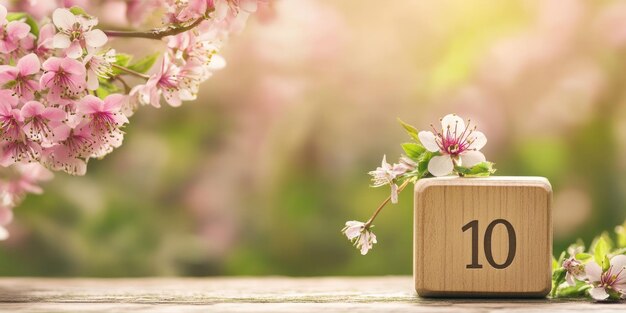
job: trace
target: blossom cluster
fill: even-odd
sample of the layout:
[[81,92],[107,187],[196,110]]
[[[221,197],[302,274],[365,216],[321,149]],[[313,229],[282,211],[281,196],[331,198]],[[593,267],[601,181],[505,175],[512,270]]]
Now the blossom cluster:
[[400,122],[412,140],[412,142],[401,144],[405,154],[400,157],[398,163],[390,164],[384,155],[381,166],[368,173],[372,176],[372,187],[390,186],[390,195],[377,209],[367,222],[347,221],[342,231],[345,235],[360,251],[364,256],[370,250],[377,241],[376,236],[371,232],[372,223],[382,208],[390,201],[394,204],[398,202],[398,194],[410,183],[429,176],[443,176],[452,175],[472,177],[488,176],[495,172],[492,162],[487,162],[481,150],[487,142],[486,136],[471,124],[470,120],[465,121],[455,114],[449,114],[441,119],[441,130],[431,125],[432,131],[422,131],[418,132],[416,128],[401,121]]
[[[124,137],[123,127],[129,123],[129,118],[140,105],[160,107],[162,100],[172,106],[180,106],[182,102],[196,99],[200,84],[210,77],[214,71],[224,66],[225,62],[217,53],[230,32],[240,29],[248,15],[256,10],[258,0],[156,0],[152,1],[128,1],[128,12],[133,12],[133,5],[143,4],[142,11],[159,8],[164,10],[163,27],[147,31],[102,31],[98,19],[79,7],[59,7],[53,10],[51,18],[38,19],[25,12],[10,12],[0,4],[0,162],[2,178],[0,182],[0,240],[8,237],[4,226],[11,221],[12,210],[27,192],[42,192],[37,183],[51,178],[51,171],[61,171],[74,175],[85,175],[89,159],[103,157],[121,145]],[[134,62],[131,55],[117,52],[106,45],[115,37],[122,37],[161,40],[165,50]],[[30,6],[40,5],[41,1],[29,1]],[[61,1],[62,6],[76,1]]]
[[553,259],[553,282],[552,297],[581,297],[588,295],[595,300],[600,301],[626,299],[626,221],[623,225],[616,227],[615,232],[617,240],[613,240],[607,232],[595,238],[587,252],[581,240],[569,246],[567,250],[562,253],[558,259]]

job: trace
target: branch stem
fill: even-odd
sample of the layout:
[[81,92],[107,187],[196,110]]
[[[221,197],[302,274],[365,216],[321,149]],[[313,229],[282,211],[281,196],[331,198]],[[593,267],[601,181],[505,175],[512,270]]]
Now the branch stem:
[[[391,195],[390,195],[382,202],[370,218],[364,225],[364,229],[365,229],[369,228],[375,219],[382,209],[391,199]],[[402,192],[405,187],[411,182],[408,178],[398,189],[398,193]]]
[[149,76],[145,74],[140,73],[125,67],[115,64],[111,64],[112,66],[113,67],[118,69],[129,74],[142,78],[147,79],[149,79]]
[[183,26],[172,26],[161,28],[154,29],[147,31],[128,31],[108,30],[104,30],[105,34],[110,37],[142,38],[150,39],[159,40],[165,37],[170,36],[176,35],[187,31],[192,29],[199,25],[206,18],[202,17],[187,25]]

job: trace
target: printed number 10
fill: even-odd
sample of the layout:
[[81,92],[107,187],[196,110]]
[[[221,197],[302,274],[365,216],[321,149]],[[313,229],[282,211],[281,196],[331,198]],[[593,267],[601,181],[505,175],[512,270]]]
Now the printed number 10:
[[[495,219],[487,226],[484,237],[484,251],[486,259],[491,266],[497,269],[503,269],[507,267],[512,263],[516,253],[516,233],[511,223],[503,219]],[[506,227],[508,235],[508,253],[507,258],[504,263],[500,264],[496,263],[493,257],[492,250],[492,235],[495,225],[501,224]],[[473,269],[478,269],[483,267],[478,261],[478,220],[473,220],[462,227],[463,232],[471,228],[472,240],[472,260],[471,264],[466,265],[466,268]]]

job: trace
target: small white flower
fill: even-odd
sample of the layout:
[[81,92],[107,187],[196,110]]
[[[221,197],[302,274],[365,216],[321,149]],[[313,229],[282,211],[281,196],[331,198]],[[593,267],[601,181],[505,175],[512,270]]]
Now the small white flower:
[[586,264],[585,268],[586,278],[593,287],[588,293],[596,300],[606,300],[610,296],[609,292],[613,291],[619,293],[623,298],[626,294],[626,255],[618,255],[610,258],[610,267],[604,273],[600,265],[593,261]]
[[347,221],[342,231],[349,240],[353,242],[355,246],[359,249],[362,255],[366,255],[369,250],[373,248],[373,244],[377,243],[376,237],[374,233],[370,229],[365,227],[365,223],[357,221]]
[[75,59],[83,55],[83,48],[98,48],[106,44],[108,39],[105,33],[101,30],[92,28],[97,25],[98,21],[96,18],[89,18],[82,16],[76,16],[69,9],[59,8],[53,12],[53,22],[59,32],[53,37],[53,44],[55,48],[66,49],[66,55],[71,58]]
[[395,183],[395,179],[399,176],[405,173],[410,168],[404,164],[394,164],[392,165],[386,162],[386,156],[384,156],[380,167],[373,171],[368,172],[372,177],[372,187],[378,187],[389,184],[391,188],[391,203],[397,203],[398,199],[398,187]]
[[479,150],[486,144],[487,140],[484,134],[480,131],[476,131],[476,127],[472,128],[469,127],[469,120],[467,128],[463,119],[458,116],[453,114],[448,114],[441,120],[442,130],[438,131],[433,126],[434,133],[429,131],[422,131],[418,133],[418,137],[425,148],[432,152],[439,152],[443,155],[433,157],[429,162],[428,167],[428,171],[435,176],[443,176],[448,175],[453,172],[455,164],[466,167],[471,167],[486,160],[484,155]]
[[566,271],[566,280],[569,285],[572,286],[576,285],[575,279],[583,281],[586,277],[584,264],[578,260],[573,257],[571,257],[563,261],[563,267]]

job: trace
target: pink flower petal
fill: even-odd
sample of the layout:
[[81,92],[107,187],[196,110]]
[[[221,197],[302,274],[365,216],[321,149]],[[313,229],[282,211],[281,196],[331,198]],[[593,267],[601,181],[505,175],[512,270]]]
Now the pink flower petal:
[[26,119],[34,117],[42,114],[45,108],[45,106],[41,103],[37,101],[30,101],[26,103],[25,103],[21,110],[21,114],[24,119]]
[[0,5],[0,25],[2,25],[6,24],[7,10],[3,5]]
[[15,80],[19,73],[18,69],[14,67],[7,65],[1,65],[0,68],[0,84],[5,84],[10,81]]
[[602,272],[602,268],[594,261],[590,261],[592,262],[587,263],[585,267],[585,272],[587,279],[591,282],[599,282],[601,279]]
[[104,104],[102,100],[92,95],[88,95],[78,102],[77,112],[85,114],[91,114],[104,111],[103,110]]
[[30,27],[28,24],[18,21],[11,21],[6,27],[6,31],[8,36],[16,39],[21,39],[27,36],[30,31]]
[[13,213],[11,209],[6,207],[0,207],[0,225],[4,226],[10,223],[13,219]]
[[41,64],[39,59],[36,54],[32,53],[21,58],[18,62],[16,67],[18,68],[22,76],[27,76],[32,75],[39,72]]
[[92,70],[88,70],[87,73],[87,88],[90,90],[97,90],[99,87],[99,82],[97,74]]
[[75,40],[76,41],[71,42],[70,46],[67,48],[66,53],[67,57],[74,59],[81,57],[83,54],[83,49],[79,41]]
[[110,112],[117,112],[120,110],[124,100],[124,96],[120,94],[111,94],[104,99],[104,103],[103,110]]
[[0,90],[0,104],[5,105],[6,105],[10,108],[16,106],[18,102],[18,99],[14,96],[12,91],[10,90],[9,90],[4,89]]
[[63,121],[66,117],[66,113],[62,109],[49,107],[45,108],[42,114],[43,117],[49,120],[54,121]]

